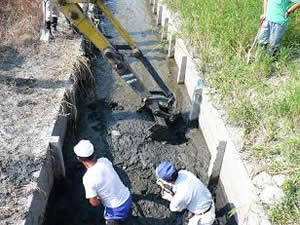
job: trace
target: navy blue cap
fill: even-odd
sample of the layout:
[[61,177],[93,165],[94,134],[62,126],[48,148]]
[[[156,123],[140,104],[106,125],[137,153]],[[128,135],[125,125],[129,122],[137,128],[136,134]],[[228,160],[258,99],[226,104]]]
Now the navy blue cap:
[[176,171],[176,167],[171,163],[167,161],[164,161],[159,164],[159,165],[156,169],[156,175],[157,177],[167,181],[170,180],[171,180],[172,176]]

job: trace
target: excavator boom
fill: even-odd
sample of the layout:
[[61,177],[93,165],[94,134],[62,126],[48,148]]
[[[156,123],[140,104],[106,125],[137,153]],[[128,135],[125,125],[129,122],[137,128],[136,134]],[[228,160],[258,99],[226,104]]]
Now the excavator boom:
[[[171,122],[174,118],[174,111],[173,106],[175,99],[173,93],[170,91],[148,59],[143,55],[142,51],[138,48],[136,43],[125,29],[121,25],[111,12],[109,8],[105,5],[103,0],[56,0],[57,7],[85,37],[95,45],[102,53],[104,57],[118,74],[141,98],[145,106],[150,109],[156,120],[161,125],[166,125],[166,120]],[[85,16],[82,9],[78,3],[91,3],[100,9],[111,23],[115,29],[127,43],[127,45],[112,45],[86,15]],[[131,56],[137,58],[141,62],[157,84],[160,89],[159,91],[149,91],[139,79],[125,57],[120,51],[129,51]]]

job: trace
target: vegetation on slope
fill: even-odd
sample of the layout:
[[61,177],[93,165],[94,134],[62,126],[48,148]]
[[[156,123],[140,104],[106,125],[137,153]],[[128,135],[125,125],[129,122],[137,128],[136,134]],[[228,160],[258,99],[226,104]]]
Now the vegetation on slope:
[[32,38],[38,34],[38,30],[42,21],[42,0],[0,0],[0,42],[7,41],[16,43],[24,41],[23,39],[28,39]]
[[284,187],[286,195],[280,204],[269,210],[273,224],[300,224],[300,170],[299,166],[300,152],[300,78],[300,10],[292,16],[277,60],[260,53],[251,64],[247,65],[246,60],[247,52],[251,45],[259,27],[259,19],[262,12],[262,0],[253,0],[249,1],[239,0],[165,0],[171,9],[180,13],[183,21],[182,32],[178,34],[189,39],[191,43],[197,50],[202,62],[199,68],[208,80],[212,88],[216,90],[219,96],[220,102],[227,110],[229,122],[236,123],[244,128],[244,148],[254,156],[267,164],[268,172],[272,174],[286,174],[289,178]]

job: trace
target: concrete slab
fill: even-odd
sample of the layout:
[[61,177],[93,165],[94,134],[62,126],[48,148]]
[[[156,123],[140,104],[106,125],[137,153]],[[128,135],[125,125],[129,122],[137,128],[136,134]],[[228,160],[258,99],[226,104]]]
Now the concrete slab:
[[153,0],[152,11],[154,14],[157,14],[157,12],[158,0]]
[[[235,214],[235,218],[238,224],[257,225],[269,223],[268,219],[260,201],[243,162],[238,152],[240,146],[235,145],[238,141],[233,140],[234,137],[230,135],[222,118],[217,109],[213,106],[206,87],[205,87],[202,96],[201,108],[199,116],[199,124],[206,141],[211,154],[211,162],[208,176],[210,176],[213,171],[213,165],[216,159],[217,153],[217,147],[222,143],[226,143],[226,146],[221,170],[219,175],[228,199],[229,203],[235,206],[237,213]],[[191,100],[198,81],[202,79],[200,74],[197,69],[197,65],[200,61],[199,59],[195,59],[195,51],[186,47],[185,41],[179,38],[175,40],[174,52],[174,56],[178,69],[177,83],[184,83],[187,89],[187,90]],[[170,29],[170,27],[175,28],[173,32],[181,26],[177,15],[172,17],[172,15],[164,4],[162,15],[162,25],[165,29],[162,32],[162,37],[167,38],[166,34]]]
[[[54,183],[54,179],[60,179],[65,177],[65,168],[63,156],[63,146],[68,126],[68,122],[69,118],[74,118],[74,115],[67,115],[68,109],[64,108],[65,102],[69,102],[66,93],[67,92],[72,95],[78,95],[79,87],[70,83],[71,84],[64,89],[60,90],[61,98],[61,105],[56,120],[52,124],[49,129],[49,134],[50,134],[48,147],[47,151],[47,155],[43,166],[41,170],[36,173],[37,179],[37,186],[35,191],[32,196],[29,196],[27,203],[29,210],[27,215],[25,219],[19,224],[26,225],[41,225],[43,222],[47,204],[48,199]],[[87,71],[81,71],[85,73]]]
[[157,8],[157,12],[156,23],[157,25],[161,25],[162,21],[162,18],[163,6],[161,2],[159,2]]
[[183,40],[179,38],[176,38],[175,42],[174,51],[174,58],[178,68],[177,83],[179,84],[183,84],[185,80],[186,69],[188,53],[187,49],[185,47]]
[[161,26],[162,24],[161,38],[163,39],[167,39],[168,33],[169,21],[171,14],[169,10],[166,5],[163,5],[162,14],[162,22]]

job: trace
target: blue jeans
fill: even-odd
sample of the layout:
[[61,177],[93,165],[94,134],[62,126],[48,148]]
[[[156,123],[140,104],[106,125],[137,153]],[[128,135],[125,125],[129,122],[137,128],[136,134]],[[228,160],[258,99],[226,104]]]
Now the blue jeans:
[[282,25],[269,21],[266,19],[265,19],[262,25],[258,38],[258,43],[264,45],[265,45],[269,44],[271,47],[276,48],[280,46],[280,43],[286,30],[286,25]]

